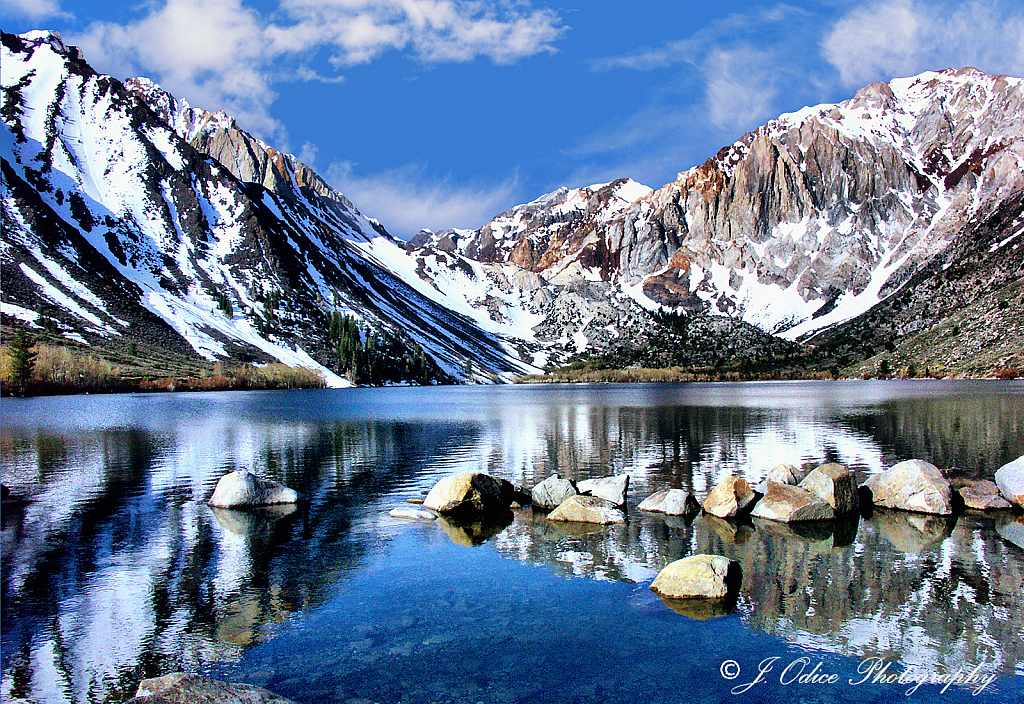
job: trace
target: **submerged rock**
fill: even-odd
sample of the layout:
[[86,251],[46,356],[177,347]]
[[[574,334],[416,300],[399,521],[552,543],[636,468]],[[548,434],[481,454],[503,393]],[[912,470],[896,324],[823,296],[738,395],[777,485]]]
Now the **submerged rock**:
[[829,504],[838,515],[856,511],[859,506],[858,488],[854,476],[845,465],[830,463],[819,466],[810,472],[798,485],[802,489],[809,491]]
[[554,474],[533,487],[531,493],[533,506],[548,510],[556,508],[569,497],[578,494],[576,486],[571,480],[560,477],[558,474]]
[[464,473],[443,478],[431,489],[424,500],[424,507],[442,514],[471,514],[504,511],[508,510],[515,496],[515,488],[510,482],[481,473]]
[[610,501],[617,506],[625,506],[630,477],[627,473],[613,476],[586,480],[577,483],[578,493],[598,497]]
[[1003,497],[998,487],[994,482],[987,480],[974,480],[959,478],[950,482],[963,500],[966,508],[977,510],[995,510],[1012,508],[1012,504]]
[[203,676],[178,672],[155,678],[142,680],[135,695],[127,704],[296,704],[293,700],[281,697],[263,688],[252,685],[226,682],[210,679]]
[[700,504],[690,493],[680,489],[670,489],[656,492],[640,503],[638,508],[643,511],[662,513],[669,515],[693,515],[700,511]]
[[437,515],[430,511],[420,508],[415,508],[411,507],[401,507],[393,509],[388,513],[390,517],[414,520],[422,520],[431,521],[436,519]]
[[724,598],[703,598],[699,597],[681,598],[672,598],[657,594],[663,604],[673,611],[694,620],[703,621],[727,615],[734,610],[736,599]]
[[724,479],[711,491],[702,504],[703,509],[708,513],[721,518],[731,518],[742,512],[756,499],[756,494],[745,479],[733,476],[729,476]]
[[697,522],[703,522],[716,535],[727,543],[738,545],[746,544],[754,534],[752,526],[745,523],[740,523],[733,519],[724,519],[705,513],[698,518]]
[[995,474],[995,482],[1004,498],[1017,506],[1024,507],[1024,455],[1017,459],[1002,466]]
[[935,466],[927,462],[915,459],[902,462],[885,471],[870,477],[864,485],[872,492],[873,504],[880,506],[904,510],[943,515],[950,515],[953,511],[951,486]]
[[766,493],[752,510],[751,516],[788,523],[793,522],[827,520],[835,517],[835,512],[832,506],[815,494],[801,487],[769,482]]
[[739,563],[722,556],[698,554],[672,562],[661,570],[651,585],[650,589],[660,596],[674,599],[699,597],[724,599],[737,591],[741,580],[741,572]]
[[288,504],[298,502],[298,492],[277,482],[260,478],[248,470],[237,470],[229,473],[221,477],[210,500],[210,505],[222,508],[233,508],[249,506],[263,506],[277,504]]
[[625,521],[625,516],[615,503],[602,498],[593,496],[575,495],[567,499],[547,516],[549,520],[602,524],[620,523]]

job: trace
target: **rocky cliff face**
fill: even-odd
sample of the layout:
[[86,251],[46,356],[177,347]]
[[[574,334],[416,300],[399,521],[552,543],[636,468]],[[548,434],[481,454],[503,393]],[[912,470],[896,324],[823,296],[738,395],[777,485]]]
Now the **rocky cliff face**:
[[[992,252],[1019,254],[1017,218],[1007,212],[1024,197],[1024,92],[1019,79],[987,75],[969,67],[872,84],[844,103],[807,108],[772,121],[656,191],[645,192],[622,180],[598,189],[561,190],[503,214],[478,230],[423,233],[409,245],[417,251],[443,250],[486,262],[513,265],[537,275],[534,284],[586,287],[600,303],[580,307],[575,331],[556,324],[565,337],[584,333],[590,343],[608,343],[579,325],[593,313],[606,325],[605,300],[629,299],[620,317],[637,322],[639,309],[662,306],[683,312],[724,315],[796,341],[851,320],[889,299],[932,263],[958,259],[969,245],[966,233],[1002,214]],[[562,322],[561,310],[551,309],[544,322]],[[1010,278],[1020,278],[1016,267],[1010,267]]]

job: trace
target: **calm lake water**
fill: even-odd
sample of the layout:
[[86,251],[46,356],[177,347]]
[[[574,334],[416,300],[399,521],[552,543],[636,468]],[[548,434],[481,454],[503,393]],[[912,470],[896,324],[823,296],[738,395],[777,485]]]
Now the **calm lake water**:
[[[777,463],[843,462],[862,479],[903,459],[919,458],[984,477],[1024,453],[1024,382],[791,382],[783,383],[422,388],[68,397],[2,401],[2,483],[14,493],[2,510],[2,693],[4,702],[117,702],[133,694],[140,679],[182,669],[263,686],[300,702],[544,703],[804,701],[811,702],[967,701],[1019,702],[1024,689],[1024,516],[967,512],[952,520],[877,509],[871,517],[797,529],[758,520],[737,524],[702,516],[691,522],[640,513],[635,506],[652,491],[681,487],[701,498],[725,475],[738,474],[755,484]],[[386,515],[452,472],[484,471],[530,487],[554,472],[577,479],[627,472],[632,476],[627,524],[609,527],[558,525],[525,508],[508,525],[413,523]],[[660,567],[700,551],[739,559],[744,577],[738,602],[729,614],[675,612],[648,590]],[[306,499],[295,508],[244,513],[211,509],[205,504],[221,474],[244,467],[298,489]],[[913,679],[951,676],[974,673],[973,684],[915,683]],[[872,665],[907,681],[875,680]]]

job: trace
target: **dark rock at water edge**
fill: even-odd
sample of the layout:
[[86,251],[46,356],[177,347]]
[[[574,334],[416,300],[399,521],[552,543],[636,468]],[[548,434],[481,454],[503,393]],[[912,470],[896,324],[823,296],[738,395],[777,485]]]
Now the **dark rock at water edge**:
[[857,510],[859,505],[858,486],[853,475],[846,466],[834,463],[828,463],[820,466],[811,471],[797,486],[811,492],[829,504],[837,514],[849,513]]

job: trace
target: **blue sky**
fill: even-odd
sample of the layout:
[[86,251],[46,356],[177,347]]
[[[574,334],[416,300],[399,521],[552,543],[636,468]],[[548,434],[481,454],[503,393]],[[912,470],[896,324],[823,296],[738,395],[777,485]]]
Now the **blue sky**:
[[775,116],[809,105],[844,100],[869,82],[949,67],[974,66],[988,72],[1024,76],[1024,4],[1017,0],[954,2],[950,0],[798,0],[791,2],[609,2],[598,0],[564,5],[523,0],[152,0],[141,1],[0,0],[0,24],[6,32],[56,28],[97,70],[120,77],[146,75],[198,108],[227,110],[247,130],[303,159],[396,235],[408,238],[422,227],[477,227],[504,209],[564,185],[581,186],[627,176],[656,188]]

